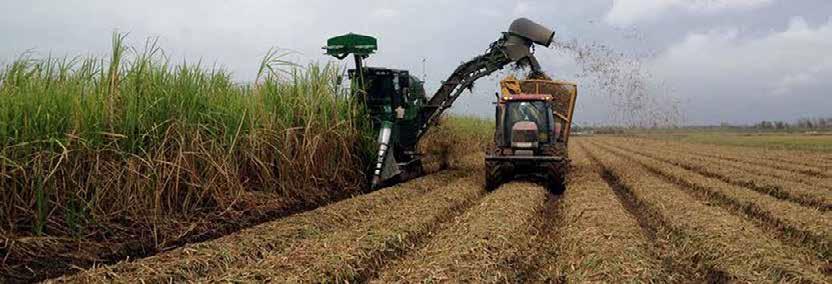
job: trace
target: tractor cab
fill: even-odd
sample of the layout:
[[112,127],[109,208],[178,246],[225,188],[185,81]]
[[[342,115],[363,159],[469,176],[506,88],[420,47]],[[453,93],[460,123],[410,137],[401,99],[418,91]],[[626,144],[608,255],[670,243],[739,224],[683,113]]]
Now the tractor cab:
[[562,141],[562,126],[564,122],[556,118],[552,113],[551,97],[546,95],[538,95],[518,94],[501,101],[496,108],[496,119],[497,123],[495,137],[497,146],[506,147],[531,155],[543,146]]
[[501,94],[498,94],[498,100],[495,112],[496,120],[495,144],[499,147],[524,148],[537,148],[557,143],[567,143],[571,126],[571,118],[577,93],[574,84],[564,82],[548,80],[518,80],[511,76],[501,82]]
[[565,172],[568,164],[567,146],[577,91],[576,84],[546,79],[518,80],[511,76],[501,81],[501,89],[495,109],[495,122],[494,145],[486,155],[486,187],[492,191],[503,182],[519,176],[533,176],[545,181],[549,187],[556,190],[564,188]]

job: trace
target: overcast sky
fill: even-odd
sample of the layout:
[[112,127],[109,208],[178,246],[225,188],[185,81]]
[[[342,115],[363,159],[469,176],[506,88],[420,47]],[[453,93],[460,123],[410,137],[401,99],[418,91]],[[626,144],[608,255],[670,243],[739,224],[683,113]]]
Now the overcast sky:
[[[555,29],[559,40],[576,40],[580,45],[602,44],[639,61],[644,73],[650,75],[651,96],[680,102],[687,124],[730,122],[747,123],[762,120],[791,120],[812,116],[832,116],[832,0],[686,0],[484,1],[480,0],[346,1],[213,0],[143,1],[92,0],[82,1],[0,0],[0,62],[8,62],[30,49],[40,55],[107,55],[112,31],[129,32],[129,43],[140,47],[147,37],[159,37],[162,47],[176,60],[201,61],[224,66],[240,81],[253,80],[261,57],[272,47],[291,49],[299,53],[292,59],[301,63],[334,60],[322,55],[321,47],[328,37],[349,32],[369,34],[379,38],[380,52],[369,59],[370,65],[407,69],[421,75],[425,58],[429,93],[461,62],[479,54],[506,29],[513,18],[526,17]],[[613,108],[602,90],[580,81],[581,94],[576,120],[581,123],[611,123]],[[465,94],[453,109],[455,113],[489,116],[499,74],[477,84],[473,94]],[[554,77],[575,80],[580,67],[569,54],[539,47],[537,54],[545,70]]]

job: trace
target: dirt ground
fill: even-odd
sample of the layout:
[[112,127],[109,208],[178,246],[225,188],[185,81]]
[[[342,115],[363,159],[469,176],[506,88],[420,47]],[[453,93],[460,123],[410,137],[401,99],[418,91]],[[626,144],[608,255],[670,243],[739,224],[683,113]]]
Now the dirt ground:
[[573,139],[569,148],[572,165],[566,192],[552,194],[539,185],[520,181],[505,184],[493,192],[483,191],[483,153],[471,154],[456,167],[389,188],[267,223],[207,242],[187,246],[147,258],[85,270],[50,282],[151,282],[461,282],[792,282],[829,283],[832,279],[832,215],[832,176],[828,167],[829,154],[810,155],[750,148],[741,149],[634,138],[584,137]]

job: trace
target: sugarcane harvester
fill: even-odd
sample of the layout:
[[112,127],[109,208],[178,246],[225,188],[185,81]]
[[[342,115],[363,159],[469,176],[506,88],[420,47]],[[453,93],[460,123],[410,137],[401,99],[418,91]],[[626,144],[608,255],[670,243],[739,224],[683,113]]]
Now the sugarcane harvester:
[[525,18],[519,18],[512,22],[507,32],[503,32],[501,37],[490,45],[485,53],[459,65],[443,82],[435,94],[428,99],[425,92],[424,83],[404,70],[365,66],[364,61],[378,49],[377,40],[370,36],[351,33],[330,38],[324,48],[327,54],[335,57],[340,60],[353,55],[356,68],[348,70],[354,97],[365,105],[368,114],[372,121],[372,127],[377,136],[378,149],[370,174],[370,186],[375,188],[410,179],[422,175],[422,163],[417,148],[417,144],[430,128],[438,123],[443,112],[451,107],[464,90],[472,88],[475,81],[505,67],[512,63],[531,68],[531,74],[542,74],[540,66],[533,53],[534,44],[549,47],[555,34],[552,30]]

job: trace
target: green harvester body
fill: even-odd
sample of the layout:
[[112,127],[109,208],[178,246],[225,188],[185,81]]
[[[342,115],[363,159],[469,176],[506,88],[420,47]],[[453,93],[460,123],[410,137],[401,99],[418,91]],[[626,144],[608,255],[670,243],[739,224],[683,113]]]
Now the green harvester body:
[[363,61],[377,50],[377,40],[373,37],[351,33],[331,38],[327,41],[326,54],[342,60],[351,54],[354,55],[356,68],[347,71],[357,98],[363,103],[370,118],[374,133],[378,134],[379,151],[376,155],[376,160],[372,170],[376,180],[372,182],[375,187],[386,185],[422,175],[422,166],[420,156],[416,148],[419,140],[417,135],[419,127],[424,121],[422,114],[423,108],[427,101],[423,82],[405,70],[371,67],[364,66]]

